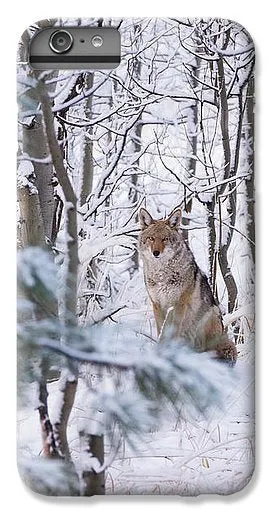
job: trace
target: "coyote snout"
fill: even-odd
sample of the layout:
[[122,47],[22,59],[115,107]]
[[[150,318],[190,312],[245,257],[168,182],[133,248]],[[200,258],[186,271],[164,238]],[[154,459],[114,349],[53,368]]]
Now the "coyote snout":
[[141,233],[139,239],[139,249],[144,265],[144,275],[146,288],[153,305],[153,309],[156,322],[158,335],[162,334],[164,328],[168,327],[172,336],[182,338],[190,345],[200,351],[216,350],[217,357],[234,363],[236,359],[236,348],[224,332],[220,310],[215,301],[206,277],[197,266],[193,254],[184,240],[180,227],[182,216],[181,210],[176,208],[166,220],[154,220],[148,211],[142,207],[140,214]]

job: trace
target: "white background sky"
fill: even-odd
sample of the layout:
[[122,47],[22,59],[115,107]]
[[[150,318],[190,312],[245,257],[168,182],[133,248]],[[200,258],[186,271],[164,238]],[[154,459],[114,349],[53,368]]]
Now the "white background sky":
[[[274,466],[275,462],[274,439],[274,405],[275,327],[274,298],[275,294],[274,265],[275,256],[274,233],[275,180],[274,158],[275,144],[275,82],[274,45],[275,27],[271,1],[253,2],[246,0],[232,0],[223,3],[215,0],[187,2],[172,0],[168,2],[152,0],[125,1],[121,0],[81,1],[31,0],[3,1],[1,23],[1,72],[0,76],[1,98],[0,108],[1,194],[0,209],[1,239],[0,258],[1,288],[0,297],[1,331],[0,343],[2,347],[0,422],[1,432],[0,444],[1,504],[4,510],[43,514],[93,510],[94,514],[104,514],[115,508],[116,512],[134,514],[142,510],[144,514],[154,511],[163,514],[173,508],[173,514],[183,513],[196,514],[203,509],[204,514],[214,514],[222,509],[223,514],[232,510],[243,514],[252,510],[270,512],[274,503]],[[148,17],[163,16],[217,16],[232,19],[244,25],[255,41],[257,58],[256,85],[256,120],[257,258],[257,385],[256,389],[257,439],[256,471],[251,484],[242,492],[226,498],[216,496],[190,499],[165,497],[144,498],[120,497],[63,500],[52,498],[44,499],[26,489],[17,474],[16,466],[15,401],[16,356],[15,351],[15,292],[16,288],[15,267],[15,215],[16,117],[17,113],[16,98],[15,59],[17,42],[24,29],[34,21],[54,16],[73,17],[100,16],[144,16]]]

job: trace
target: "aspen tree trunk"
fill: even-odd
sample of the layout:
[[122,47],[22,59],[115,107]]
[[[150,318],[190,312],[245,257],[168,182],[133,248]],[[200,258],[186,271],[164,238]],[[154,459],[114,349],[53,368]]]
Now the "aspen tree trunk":
[[20,213],[19,226],[19,246],[23,248],[27,246],[45,246],[44,228],[37,189],[36,193],[30,185],[19,185],[17,191],[17,196],[19,204]]
[[[22,138],[23,152],[28,155],[32,163],[34,170],[34,184],[37,188],[39,204],[38,209],[40,213],[38,218],[24,218],[28,224],[33,223],[41,224],[41,217],[44,230],[44,239],[42,244],[45,245],[45,238],[51,241],[52,235],[54,211],[53,167],[52,162],[47,162],[49,155],[47,141],[43,129],[42,116],[38,114],[37,115],[26,119],[23,124],[22,131]],[[28,30],[23,33],[19,47],[18,55],[20,63],[28,62],[28,55],[30,39],[30,34]],[[43,20],[37,24],[41,29],[55,23],[56,19]],[[32,102],[39,102],[34,88],[26,93]],[[19,190],[19,197],[20,207],[26,212],[23,204],[29,202],[21,195]],[[29,209],[35,210],[34,204],[37,199],[31,198]],[[40,72],[33,70],[31,75],[37,79]],[[52,72],[51,77],[55,76],[57,72]],[[30,211],[28,212],[33,215],[35,213]],[[54,83],[50,88],[54,89]],[[45,162],[37,162],[45,160]]]
[[52,236],[54,209],[53,169],[52,162],[37,162],[37,159],[41,160],[49,158],[49,154],[47,142],[43,129],[41,115],[36,115],[29,125],[24,124],[23,129],[23,144],[24,152],[27,153],[31,160],[33,165],[35,177],[35,184],[37,188],[44,231],[45,238],[51,241]]

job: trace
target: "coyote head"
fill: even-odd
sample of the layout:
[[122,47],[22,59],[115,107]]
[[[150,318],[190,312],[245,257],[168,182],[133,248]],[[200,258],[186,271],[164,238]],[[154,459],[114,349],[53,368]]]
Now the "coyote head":
[[181,209],[174,210],[167,219],[161,220],[154,220],[150,214],[146,209],[141,208],[139,214],[141,229],[141,233],[139,239],[139,248],[144,258],[149,259],[152,261],[160,260],[161,261],[171,259],[179,250],[182,244],[183,239],[181,234],[178,230],[182,217]]

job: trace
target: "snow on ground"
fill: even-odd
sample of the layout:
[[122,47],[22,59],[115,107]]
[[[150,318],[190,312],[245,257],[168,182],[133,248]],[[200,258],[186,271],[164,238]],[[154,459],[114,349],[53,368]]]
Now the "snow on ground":
[[254,424],[253,419],[253,406],[251,400],[253,396],[253,371],[252,366],[239,362],[237,366],[240,377],[238,384],[228,399],[226,412],[222,413],[214,410],[210,419],[205,420],[201,418],[180,420],[173,420],[172,416],[166,416],[169,420],[156,432],[147,436],[148,445],[140,445],[138,455],[134,454],[127,446],[122,453],[109,468],[107,480],[107,490],[109,494],[163,494],[196,495],[204,493],[211,493],[228,494],[240,489],[245,485],[253,469],[254,456],[253,443]]
[[[163,422],[157,431],[146,434],[145,439],[137,445],[139,450],[135,451],[124,441],[117,455],[106,471],[106,494],[151,494],[196,495],[204,493],[228,494],[240,489],[246,484],[253,470],[254,462],[254,407],[253,403],[254,387],[254,372],[252,353],[246,345],[239,345],[239,359],[236,366],[236,386],[227,399],[224,412],[214,408],[207,420],[198,415],[192,415],[183,407],[183,419],[177,419],[171,409],[164,413]],[[38,456],[42,450],[38,414],[32,407],[23,407],[18,414],[18,444],[19,456]],[[80,379],[75,404],[70,417],[68,435],[76,466],[81,465],[78,436],[78,427],[85,413],[83,407],[83,381]],[[58,383],[53,381],[49,386],[49,402],[50,414],[57,397]],[[109,457],[109,448],[107,444],[105,449],[107,461]],[[35,396],[35,388],[32,387],[29,394]],[[34,401],[30,401],[30,406],[34,405]]]

